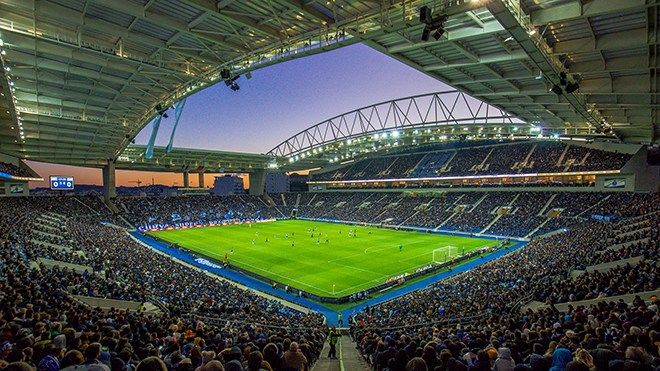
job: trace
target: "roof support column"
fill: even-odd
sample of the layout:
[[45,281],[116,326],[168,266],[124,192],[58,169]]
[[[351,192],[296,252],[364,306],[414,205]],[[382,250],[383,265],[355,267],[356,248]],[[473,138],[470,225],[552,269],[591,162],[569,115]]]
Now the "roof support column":
[[104,201],[109,202],[111,198],[116,198],[115,169],[115,162],[112,160],[108,160],[106,165],[102,168],[103,185],[103,189]]
[[257,170],[249,174],[249,195],[263,195],[265,190],[266,170]]
[[189,188],[189,173],[188,171],[184,171],[183,174],[183,187],[185,188]]
[[204,173],[202,172],[201,171],[198,175],[198,179],[199,187],[201,188],[205,188],[204,177]]

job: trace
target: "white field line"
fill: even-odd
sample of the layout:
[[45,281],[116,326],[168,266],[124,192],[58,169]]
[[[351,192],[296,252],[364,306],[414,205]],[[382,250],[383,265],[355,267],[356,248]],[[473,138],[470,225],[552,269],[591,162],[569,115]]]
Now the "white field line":
[[[241,264],[250,267],[256,271],[264,272],[270,275],[279,277],[319,291],[331,295],[340,294],[344,292],[350,292],[357,288],[364,288],[369,287],[364,284],[372,282],[377,283],[384,283],[387,278],[397,276],[417,267],[410,267],[404,270],[385,275],[381,275],[377,278],[367,280],[360,284],[356,285],[340,290],[332,292],[303,282],[284,275],[267,270],[244,262],[238,259],[231,258]],[[368,248],[362,253],[327,261],[328,262],[342,267],[361,271],[372,274],[378,275],[379,273],[343,264],[336,262],[346,259],[352,258],[386,250],[391,250],[397,247],[383,247],[381,248]],[[194,246],[199,250],[207,252],[210,256],[221,257],[221,255],[199,246]],[[403,262],[414,259],[428,254],[428,252],[417,255],[398,261]],[[409,246],[426,242],[427,241],[419,241],[405,245]],[[472,248],[474,249],[489,246],[490,242],[479,246]],[[283,239],[277,234],[273,236],[276,239]],[[244,245],[248,246],[251,244],[241,243],[236,246]],[[448,248],[448,245],[440,248]]]
[[[304,286],[310,287],[323,292],[330,294],[332,294],[332,292],[319,288],[286,276],[267,270],[247,263],[243,262],[238,259],[231,259],[243,265],[250,267],[256,271],[260,271],[265,272],[271,275],[281,277]],[[198,248],[206,252],[210,252],[209,250],[202,248]]]

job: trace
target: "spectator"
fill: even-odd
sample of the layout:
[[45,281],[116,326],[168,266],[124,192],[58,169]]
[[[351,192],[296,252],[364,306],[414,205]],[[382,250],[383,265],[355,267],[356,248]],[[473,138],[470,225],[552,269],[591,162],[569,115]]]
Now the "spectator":
[[494,363],[493,368],[494,371],[513,371],[515,367],[515,361],[511,357],[511,349],[504,347],[498,348],[498,355],[497,359]]
[[308,371],[307,364],[307,359],[302,353],[298,346],[298,342],[291,342],[288,350],[283,354],[282,359],[282,369],[284,370],[291,369],[304,371]]
[[569,349],[563,348],[558,348],[553,352],[552,359],[552,365],[549,371],[566,371],[566,365],[574,359]]

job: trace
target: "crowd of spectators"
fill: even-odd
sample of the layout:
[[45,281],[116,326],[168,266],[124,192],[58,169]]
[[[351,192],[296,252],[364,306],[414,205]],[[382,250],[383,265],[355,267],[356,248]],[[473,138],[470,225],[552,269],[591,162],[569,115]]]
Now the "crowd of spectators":
[[[215,352],[207,361],[215,359],[220,363],[213,371],[228,367],[231,359],[245,363],[252,357],[270,358],[272,370],[284,370],[288,363],[297,362],[309,367],[319,354],[324,337],[322,315],[313,312],[305,314],[225,281],[210,277],[197,269],[182,264],[134,241],[122,229],[102,225],[97,219],[79,218],[76,211],[89,210],[87,206],[77,201],[69,212],[57,206],[41,208],[50,205],[45,198],[11,198],[0,204],[0,293],[0,343],[15,356],[7,358],[4,352],[0,358],[0,369],[7,365],[1,361],[22,361],[49,371],[65,368],[47,368],[44,358],[50,354],[49,362],[57,364],[65,361],[65,352],[78,350],[87,357],[87,347],[99,342],[108,349],[109,358],[100,360],[110,366],[126,346],[132,354],[124,363],[135,366],[150,355],[165,361],[169,369],[184,369],[189,362],[196,368],[201,365],[200,351]],[[81,295],[143,302],[148,300],[160,302],[168,310],[163,314],[145,314],[116,311],[105,313],[74,303],[69,295]],[[39,217],[51,211],[57,209],[73,248],[80,254],[34,243],[29,239],[31,227],[42,221]],[[67,263],[84,263],[105,274],[54,267],[48,269],[43,265],[30,268],[28,263],[38,258],[49,259]],[[191,318],[212,318],[216,326],[205,325]],[[84,360],[69,365],[87,365]],[[59,198],[49,198],[52,203],[60,202]],[[59,334],[67,335],[55,342]],[[31,338],[23,335],[36,334]]]
[[652,231],[643,240],[635,241],[610,248],[596,253],[593,258],[591,263],[595,265],[607,262],[622,260],[635,257],[642,257],[646,259],[651,259],[655,256],[660,255],[660,237],[657,227]]
[[[408,193],[388,192],[325,192],[301,197],[301,203],[298,207],[298,216],[317,219],[328,219],[379,224],[385,222],[390,225],[429,228],[434,229],[439,227],[444,230],[477,233],[488,227],[491,222],[496,221],[485,233],[497,235],[523,237],[533,232],[537,235],[581,224],[593,214],[603,213],[611,217],[621,219],[639,210],[652,211],[654,203],[660,201],[655,195],[643,195],[591,192],[475,192],[450,192],[412,196]],[[284,206],[281,201],[274,206],[280,210],[280,214],[289,215],[293,206]],[[502,207],[509,207],[509,211],[496,220]],[[282,198],[273,196],[274,201]]]
[[442,172],[441,176],[477,175],[477,171],[476,167],[481,165],[489,154],[493,149],[493,147],[477,147],[473,148],[463,149],[456,151],[456,155],[446,165],[446,171]]
[[493,152],[491,153],[486,161],[486,165],[483,169],[479,171],[479,174],[486,174],[490,175],[503,174],[511,174],[517,172],[518,168],[516,166],[523,162],[532,149],[534,144],[532,143],[520,143],[518,144],[502,145],[493,147]]
[[620,170],[632,156],[628,154],[607,151],[554,141],[543,141],[541,142],[521,142],[439,151],[426,154],[414,153],[357,160],[338,169],[312,175],[311,179],[316,181],[400,178],[425,176],[430,177],[473,175],[491,175],[521,173],[537,173],[575,171]]
[[571,301],[577,301],[648,291],[652,291],[660,287],[660,268],[659,261],[653,256],[650,260],[643,260],[636,264],[627,263],[621,266],[617,266],[606,271],[598,271],[586,272],[573,279],[555,283],[552,287],[547,288],[547,299],[553,302],[561,303]]
[[[609,233],[607,241],[610,246],[606,249],[597,251],[591,259],[591,265],[595,265],[603,263],[627,259],[635,257],[642,257],[647,260],[660,256],[660,214],[657,214],[645,216],[643,220],[633,224],[629,224],[613,230]],[[635,238],[626,243],[621,243],[619,237],[623,233],[627,233]]]
[[282,217],[290,215],[281,214],[268,199],[263,196],[235,195],[231,196],[207,196],[185,197],[123,197],[118,199],[117,203],[130,212],[126,216],[129,222],[136,226],[158,225],[163,226],[172,226],[178,223],[205,224],[215,221],[246,219],[256,219],[270,217]]
[[444,152],[430,153],[425,155],[414,168],[410,172],[409,177],[413,178],[424,177],[435,177],[439,176],[441,169],[443,169],[446,163],[451,159],[453,152],[447,151],[442,151]]
[[[101,224],[108,209],[93,198],[79,200],[68,197],[7,198],[0,206],[0,369],[14,361],[42,370],[55,371],[69,367],[99,368],[128,371],[150,362],[162,362],[168,370],[216,371],[254,362],[251,367],[265,359],[273,370],[283,370],[289,365],[308,367],[318,356],[325,337],[320,313],[302,313],[184,265],[133,240],[121,229]],[[560,302],[659,289],[657,196],[624,194],[590,195],[585,199],[595,204],[581,207],[613,216],[610,222],[588,218],[571,230],[536,240],[500,258],[432,286],[369,308],[352,317],[352,332],[360,350],[375,369],[404,370],[408,363],[445,371],[512,370],[513,365],[529,365],[523,370],[548,371],[550,366],[563,367],[571,357],[585,362],[587,369],[607,371],[650,371],[658,362],[658,349],[651,344],[660,329],[656,305],[637,300],[631,305],[604,301],[588,308],[581,307],[560,315],[554,309],[516,313],[517,305],[531,297],[541,301]],[[522,219],[537,215],[543,207],[568,203],[575,197],[549,193],[467,192],[418,197],[389,193],[362,192],[358,193],[326,193],[300,196],[302,213],[339,218],[354,216],[380,218],[394,214],[398,221],[434,225],[417,214],[445,216],[450,213],[469,226],[485,228],[501,206],[512,207]],[[129,219],[164,218],[174,213],[193,216],[201,211],[254,216],[263,213],[269,216],[287,211],[281,197],[122,198]],[[104,312],[73,302],[71,294],[137,301],[155,300],[168,310],[161,315],[117,310]],[[588,273],[573,279],[568,278],[569,269],[642,255],[644,259],[636,266],[624,264],[610,271]],[[64,268],[28,267],[37,257],[89,266],[92,270],[80,271]],[[54,242],[68,242],[70,246],[60,249],[35,240],[41,229],[61,234]],[[601,348],[610,351],[607,360],[621,363],[598,363]],[[441,325],[450,321],[469,324],[449,327]],[[454,213],[463,204],[466,212]],[[615,251],[610,245],[624,243]]]
[[19,177],[33,177],[33,175],[27,170],[19,167],[13,164],[0,161],[0,172],[11,175]]
[[408,219],[404,222],[409,226],[433,229],[438,227],[441,223],[449,218],[454,213],[456,208],[455,203],[456,199],[451,195],[443,194],[443,196],[434,198],[429,201],[423,209]]
[[94,276],[82,280],[82,275],[57,269],[29,268],[16,245],[3,240],[0,252],[0,260],[4,265],[4,278],[0,283],[0,370],[91,370],[104,371],[155,370],[193,370],[199,368],[206,371],[270,369],[280,371],[293,367],[307,370],[318,356],[326,334],[318,327],[282,327],[261,325],[257,322],[225,322],[216,324],[205,319],[189,318],[164,314],[151,314],[113,308],[108,311],[92,308],[74,301],[64,287],[91,284],[83,281],[95,281]]
[[[485,228],[498,217],[498,208],[511,206],[512,202],[514,202],[519,194],[511,192],[500,192],[496,193],[479,193],[470,197],[464,197],[458,202],[467,207],[462,213],[458,214],[448,221],[444,227],[449,230],[474,233],[478,233]],[[524,214],[526,217],[530,215]],[[482,196],[478,198],[475,196]],[[526,193],[520,193],[521,195]]]
[[421,154],[414,154],[416,155],[400,156],[396,157],[396,159],[388,169],[386,174],[386,178],[402,178],[409,177],[415,168],[420,162],[425,155]]
[[[506,236],[525,236],[536,228],[544,221],[546,217],[542,215],[538,215],[548,202],[552,194],[542,192],[540,193],[530,192],[520,193],[510,205],[511,209],[500,217],[485,233]],[[519,213],[525,217],[518,216]]]
[[559,164],[560,158],[566,147],[564,143],[558,142],[538,142],[525,162],[520,164],[520,169],[522,173],[537,172],[558,172],[563,171],[564,167]]
[[[412,195],[408,192],[338,192],[304,193],[298,195],[278,194],[259,196],[240,195],[232,196],[167,197],[120,197],[115,202],[121,214],[112,214],[99,197],[32,197],[30,204],[44,213],[74,214],[79,218],[99,220],[123,227],[172,226],[182,223],[201,224],[231,220],[289,217],[299,201],[297,215],[301,217],[427,228],[476,233],[483,230],[499,216],[499,207],[510,206],[510,212],[498,218],[486,233],[498,235],[522,237],[532,232],[541,224],[535,235],[573,226],[594,214],[624,218],[644,210],[651,212],[660,200],[657,195],[641,195],[629,193],[569,192],[484,192],[476,191],[452,192]],[[64,230],[58,238],[52,233],[64,227],[56,221],[42,220],[29,230],[32,240],[67,247],[70,243]],[[16,207],[26,212],[21,215],[28,219],[33,216],[20,201],[15,201]],[[557,209],[558,217],[552,217],[552,209]],[[541,216],[539,211],[547,204]]]
[[[656,290],[660,288],[660,272],[657,249],[657,228],[650,229],[643,223],[591,221],[570,231],[534,240],[523,248],[467,272],[418,291],[365,309],[353,317],[351,330],[359,350],[374,370],[509,370],[528,371],[585,370],[613,371],[628,370],[650,371],[659,367],[660,321],[657,297],[643,299],[638,295],[631,304],[606,300],[608,296]],[[648,243],[631,245],[631,252],[621,249],[608,257],[614,261],[643,254],[644,258],[637,266],[624,264],[608,271],[588,273],[573,279],[567,277],[572,268],[602,262],[611,250],[606,237],[619,233],[621,228],[645,231],[643,237],[650,237]],[[591,298],[602,299],[594,305],[577,307],[569,306],[563,314],[555,308],[554,303]],[[546,309],[518,311],[519,304],[532,299],[552,304]],[[636,208],[642,215],[644,207]],[[635,199],[644,203],[648,199]],[[651,217],[650,224],[658,220]]]
[[609,197],[604,202],[597,205],[592,210],[592,214],[609,215],[614,215],[622,217],[633,217],[637,215],[642,215],[658,211],[658,206],[660,203],[660,192],[647,194],[624,192],[608,193]]
[[621,169],[631,157],[631,155],[618,152],[612,152],[590,149],[578,146],[570,146],[565,156],[565,163],[570,161],[569,171],[604,170],[606,165],[608,169]]

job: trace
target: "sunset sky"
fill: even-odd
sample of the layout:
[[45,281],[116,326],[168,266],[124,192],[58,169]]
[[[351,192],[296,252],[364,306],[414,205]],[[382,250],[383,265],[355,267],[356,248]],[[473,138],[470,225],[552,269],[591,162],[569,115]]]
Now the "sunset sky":
[[[189,97],[176,132],[174,147],[180,147],[256,153],[265,153],[289,137],[313,125],[332,117],[357,108],[392,99],[413,95],[448,90],[447,86],[399,62],[364,45],[358,44],[329,52],[286,62],[254,71],[250,80],[242,77],[237,81],[241,88],[236,93],[221,83]],[[46,186],[49,175],[73,175],[77,184],[102,184],[101,170],[31,162],[26,162],[47,181],[42,183],[30,182],[31,188]],[[182,175],[170,173],[148,173],[132,171],[117,171],[116,185],[135,186],[137,180],[150,183],[153,177],[156,184],[182,185]],[[162,121],[156,144],[165,146],[168,142],[175,117],[172,113],[169,118]],[[136,138],[137,144],[146,144],[151,133],[150,124]],[[205,176],[206,187],[211,186],[215,175]],[[197,186],[198,180],[196,175],[190,175],[191,186]]]

